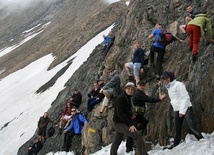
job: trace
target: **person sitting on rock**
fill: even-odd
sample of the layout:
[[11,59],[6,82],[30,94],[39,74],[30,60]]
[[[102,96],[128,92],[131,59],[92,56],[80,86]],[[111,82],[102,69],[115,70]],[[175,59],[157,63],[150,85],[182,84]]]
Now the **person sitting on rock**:
[[43,116],[41,116],[38,122],[38,130],[39,140],[43,143],[45,139],[46,133],[46,129],[49,122],[52,122],[50,123],[54,124],[52,120],[48,117],[48,113],[46,111]]
[[114,36],[111,30],[108,35],[110,39],[107,45],[107,46],[104,51],[103,51],[105,55],[106,55],[112,46],[113,46],[115,38],[115,34]]
[[78,108],[80,105],[82,101],[82,96],[80,92],[79,93],[78,89],[75,89],[74,91],[74,95],[73,93],[72,97],[70,97],[68,101],[70,102],[71,106],[74,106]]
[[41,140],[40,142],[36,136],[33,140],[33,144],[28,147],[28,155],[37,155],[37,153],[41,150],[43,146],[41,142]]
[[[66,106],[62,115],[62,116],[60,120],[59,127],[59,132],[61,135],[62,129],[62,125],[64,121],[69,121],[67,120],[71,119],[71,106],[69,101],[68,103],[67,101]],[[66,126],[65,127],[66,129]]]
[[97,96],[100,90],[98,83],[94,83],[94,88],[88,93],[88,97],[89,99],[93,98]]
[[83,124],[86,124],[88,122],[84,116],[80,113],[78,113],[76,107],[72,107],[71,109],[72,117],[73,118],[71,122],[70,121],[70,125],[64,130],[64,139],[63,148],[64,148],[66,152],[68,152],[70,147],[71,147],[72,138],[76,135],[81,135],[82,130],[83,128]]
[[205,15],[207,14],[197,14],[194,19],[189,22],[187,26],[187,32],[189,35],[189,45],[190,49],[192,52],[192,61],[195,62],[197,58],[199,43],[201,36],[201,35],[205,35],[206,39],[211,43],[211,42],[214,43],[214,40],[212,38],[212,27],[211,20]]
[[88,99],[87,106],[88,113],[89,112],[91,112],[95,105],[101,102],[104,97],[104,94],[102,93],[100,93],[100,89],[102,89],[104,82],[103,84],[102,80],[98,80],[97,83],[93,84],[97,86],[95,87],[98,87],[97,91],[98,89],[99,91],[97,95],[94,95],[94,97]]
[[103,43],[104,48],[103,49],[103,53],[107,48],[109,41],[110,43],[110,39],[109,35],[105,36],[107,35],[103,35],[104,40]]
[[[146,129],[147,123],[148,125],[148,120],[145,118],[144,117],[145,111],[146,113],[146,108],[145,103],[147,102],[152,103],[156,103],[162,101],[166,96],[166,94],[161,95],[160,93],[159,98],[157,98],[151,97],[145,94],[144,89],[146,83],[142,80],[137,83],[137,89],[133,95],[132,97],[133,111],[134,115],[133,119],[132,119],[137,130],[142,130]],[[127,137],[126,144],[126,151],[127,153],[131,151],[133,151],[133,138],[131,137]]]
[[132,69],[133,71],[136,82],[136,85],[140,80],[140,73],[143,73],[144,71],[144,51],[141,47],[140,49],[140,44],[138,40],[135,40],[133,44],[134,48],[135,48],[135,52],[133,54],[132,62],[129,62],[125,64],[125,67],[127,72],[129,76],[129,81],[132,81],[133,79],[133,77],[131,71]]
[[120,77],[117,70],[115,68],[111,68],[109,72],[109,73],[111,77],[110,81],[106,83],[100,91],[101,94],[102,92],[105,96],[102,103],[100,108],[100,112],[99,116],[101,116],[103,113],[105,109],[109,104],[110,99],[113,97],[115,97],[119,95],[121,90],[120,85]]
[[192,7],[194,6],[191,5],[188,5],[187,9],[186,9],[188,13],[188,14],[185,19],[186,23],[186,25],[180,25],[179,29],[181,30],[183,34],[185,34],[183,38],[181,39],[185,39],[187,36],[186,28],[188,23],[193,19],[195,18],[195,16],[200,12],[196,9]]

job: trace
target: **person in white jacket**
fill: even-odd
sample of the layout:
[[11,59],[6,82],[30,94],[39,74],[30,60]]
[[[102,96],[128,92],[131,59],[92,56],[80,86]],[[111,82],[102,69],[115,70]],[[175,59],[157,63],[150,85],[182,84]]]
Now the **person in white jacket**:
[[165,71],[162,76],[161,78],[164,80],[165,87],[167,88],[169,97],[170,98],[170,102],[173,108],[174,114],[174,128],[175,132],[174,139],[174,143],[173,145],[169,147],[165,147],[164,149],[171,149],[179,144],[179,143],[181,139],[181,131],[184,118],[191,133],[199,140],[199,139],[203,138],[202,134],[196,129],[196,126],[194,122],[194,118],[192,109],[192,105],[190,101],[190,97],[187,91],[185,86],[182,82],[176,81],[174,73],[172,72]]

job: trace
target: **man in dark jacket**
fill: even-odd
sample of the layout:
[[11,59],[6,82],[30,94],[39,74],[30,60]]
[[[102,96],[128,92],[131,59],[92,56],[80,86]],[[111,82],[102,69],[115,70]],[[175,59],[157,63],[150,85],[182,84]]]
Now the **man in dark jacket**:
[[[133,109],[135,116],[135,118],[133,119],[135,126],[137,130],[141,130],[145,129],[148,123],[148,121],[147,119],[143,117],[143,113],[145,113],[145,108],[146,110],[145,103],[145,102],[154,103],[156,103],[162,101],[166,96],[166,94],[160,95],[159,94],[159,98],[154,98],[147,95],[146,95],[144,91],[145,83],[144,81],[139,81],[137,84],[137,89],[135,93],[134,93],[132,97]],[[126,152],[129,152],[133,150],[133,141],[132,137],[127,137],[126,146]],[[138,111],[134,109],[143,109],[139,111],[141,112],[140,113],[136,112]]]
[[76,89],[74,91],[74,95],[73,93],[72,97],[69,98],[69,102],[71,103],[71,106],[75,106],[77,109],[79,107],[82,101],[82,96],[80,92]]
[[110,101],[111,97],[116,97],[120,94],[121,90],[120,85],[120,77],[117,70],[113,68],[113,69],[110,70],[110,74],[111,78],[109,82],[106,83],[100,91],[101,94],[102,92],[105,96],[103,100],[102,104],[100,108],[100,114],[102,114],[102,113],[108,105],[109,103],[109,99]]
[[116,98],[115,105],[115,110],[113,118],[113,126],[116,131],[115,137],[111,146],[110,155],[117,155],[117,150],[123,139],[124,135],[132,137],[136,142],[137,148],[139,152],[140,155],[148,155],[148,153],[146,151],[145,145],[142,137],[141,132],[136,129],[132,120],[132,119],[134,116],[132,112],[132,108],[131,97],[133,94],[135,90],[135,88],[134,83],[130,82],[128,82],[125,87],[125,92],[120,95]]
[[136,83],[136,85],[139,80],[140,82],[140,73],[143,73],[144,71],[144,51],[141,47],[140,49],[140,44],[138,40],[135,40],[133,44],[134,48],[135,48],[135,52],[133,54],[132,62],[129,62],[125,64],[125,67],[127,72],[129,76],[129,81],[132,81],[133,78],[131,70],[133,70],[133,73],[135,77]]
[[28,149],[28,155],[35,155],[42,149],[43,145],[42,144],[38,139],[39,138],[34,138],[33,143],[33,145],[29,146]]

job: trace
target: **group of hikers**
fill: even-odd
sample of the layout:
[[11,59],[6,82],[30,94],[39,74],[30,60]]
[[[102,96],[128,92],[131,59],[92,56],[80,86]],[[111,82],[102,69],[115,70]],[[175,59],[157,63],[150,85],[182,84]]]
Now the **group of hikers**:
[[[94,117],[104,117],[104,110],[110,106],[114,106],[113,125],[116,132],[114,139],[111,146],[110,155],[117,155],[117,150],[123,139],[126,135],[126,152],[133,151],[134,143],[135,140],[136,150],[141,155],[147,155],[147,153],[142,134],[149,122],[143,115],[146,113],[145,102],[154,103],[163,101],[167,95],[165,94],[159,94],[159,98],[155,98],[147,95],[144,91],[146,84],[146,82],[140,79],[140,74],[144,72],[145,63],[144,60],[144,50],[141,48],[139,40],[134,40],[133,45],[135,50],[133,54],[132,61],[121,65],[119,62],[116,66],[109,69],[110,80],[104,84],[102,79],[99,79],[94,83],[93,88],[88,94],[88,99],[85,107],[90,113],[98,103],[100,106],[99,113]],[[169,71],[162,72],[162,66],[166,45],[174,41],[184,42],[180,39],[167,32],[163,32],[162,24],[156,23],[155,28],[149,36],[149,39],[156,38],[150,49],[150,62],[148,66],[155,67],[155,76],[158,80],[162,79],[171,101],[170,102],[173,108],[174,114],[175,133],[173,146],[163,148],[166,149],[171,149],[178,145],[181,140],[181,131],[184,118],[185,119],[190,130],[198,140],[204,137],[201,134],[196,128],[191,104],[189,95],[183,83],[176,80],[174,73]],[[35,145],[40,150],[45,139],[47,126],[49,122],[59,126],[59,132],[60,134],[64,133],[64,139],[63,150],[68,151],[71,146],[71,142],[74,135],[80,135],[82,131],[84,124],[88,122],[82,113],[78,109],[82,101],[82,96],[78,89],[75,89],[73,95],[66,101],[66,105],[61,117],[59,124],[53,122],[48,116],[47,112],[39,119],[38,126],[38,131],[39,139],[35,139],[34,145],[29,147],[29,155],[34,152],[36,155],[38,150],[34,151]],[[206,14],[199,14],[192,6],[188,6],[187,10],[189,14],[186,18],[186,25],[181,25],[180,29],[189,36],[189,47],[192,53],[192,61],[195,62],[197,57],[200,37],[204,32],[208,41],[213,42],[211,24],[210,19],[206,17]],[[104,41],[104,48],[102,52],[106,55],[113,44],[115,37],[110,30],[107,36],[103,35]],[[127,72],[129,79],[123,90],[120,87],[121,82],[120,75],[124,65]],[[154,63],[155,53],[157,53],[157,58],[156,63]],[[63,128],[65,121],[66,123]]]

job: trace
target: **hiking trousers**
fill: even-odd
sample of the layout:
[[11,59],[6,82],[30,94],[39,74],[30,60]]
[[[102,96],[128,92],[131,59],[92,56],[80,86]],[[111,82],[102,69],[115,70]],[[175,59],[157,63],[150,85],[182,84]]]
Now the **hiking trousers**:
[[175,111],[174,114],[174,118],[175,124],[174,124],[175,129],[174,146],[177,146],[179,143],[181,139],[181,133],[183,121],[185,119],[186,122],[191,134],[193,134],[198,140],[202,138],[203,138],[203,137],[200,132],[197,131],[196,126],[194,121],[193,110],[192,112],[192,107],[189,107],[187,110],[186,115],[185,113],[184,117],[180,118],[179,115],[179,111]]
[[112,144],[111,147],[110,151],[110,155],[117,155],[117,151],[123,139],[124,135],[126,136],[130,136],[131,137],[135,140],[137,148],[139,152],[139,155],[148,155],[148,153],[146,151],[145,145],[140,131],[131,132],[129,131],[129,127],[122,123],[119,123],[113,122],[113,126],[116,131],[116,133]]
[[154,63],[154,55],[155,57],[154,53],[157,52],[158,56],[157,54],[157,58],[155,68],[155,73],[159,75],[160,77],[162,68],[162,63],[165,53],[165,49],[163,48],[159,48],[153,45],[152,45],[150,49],[150,62],[153,63]]
[[64,145],[63,145],[65,148],[66,153],[68,151],[69,151],[70,146],[71,148],[72,139],[75,135],[74,130],[73,128],[72,130],[64,134]]
[[198,52],[199,43],[201,35],[201,31],[199,26],[191,25],[192,24],[188,25],[187,26],[187,30],[186,30],[189,35],[189,45],[191,49],[192,47],[192,53],[194,54],[198,54],[197,50]]

